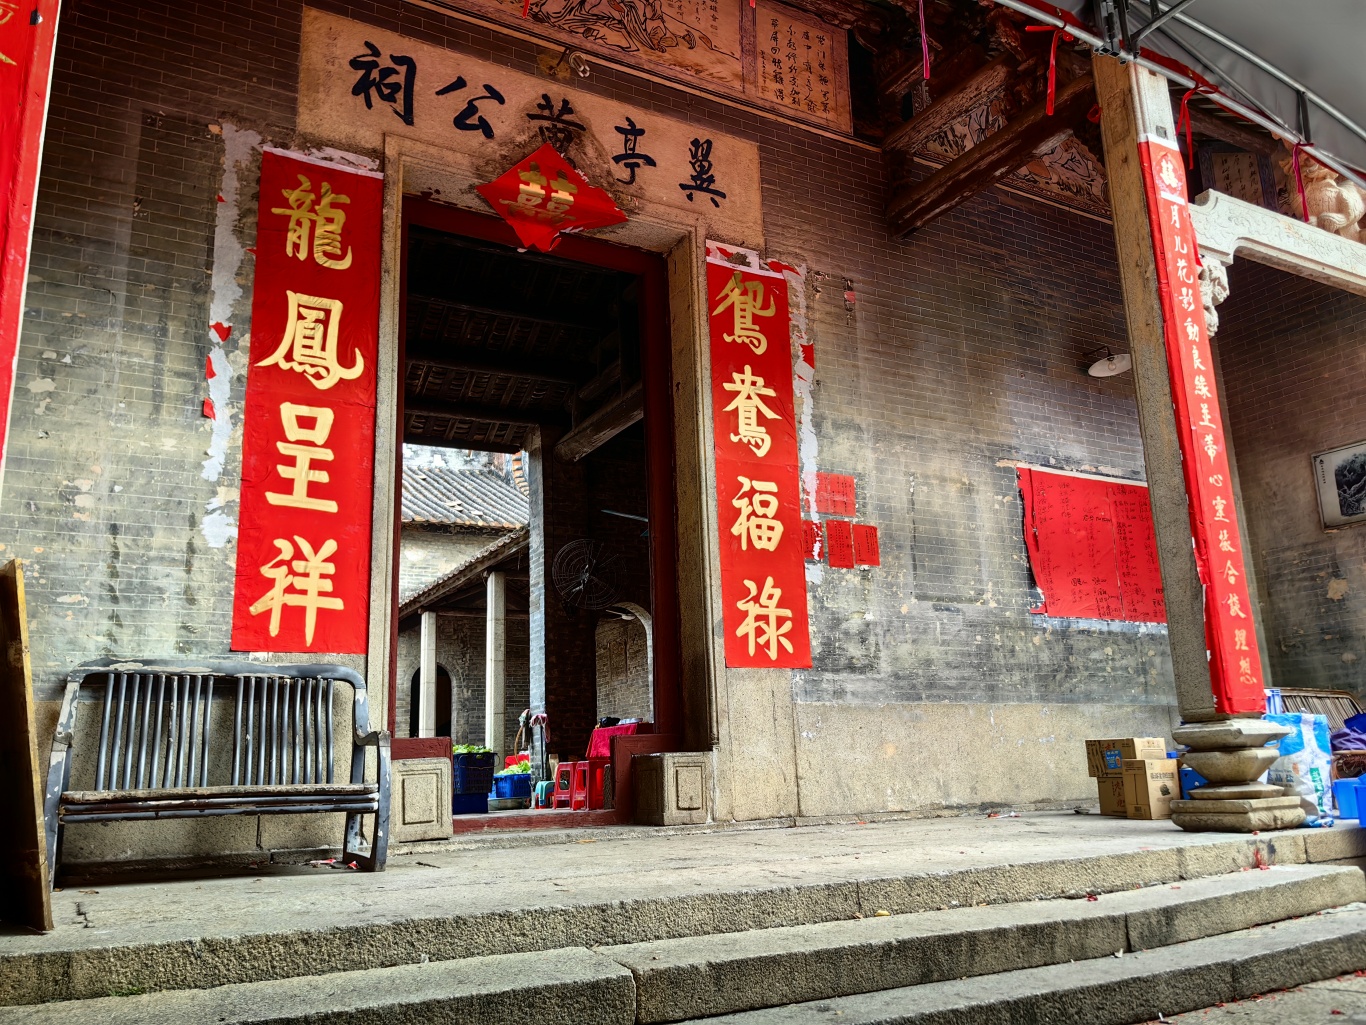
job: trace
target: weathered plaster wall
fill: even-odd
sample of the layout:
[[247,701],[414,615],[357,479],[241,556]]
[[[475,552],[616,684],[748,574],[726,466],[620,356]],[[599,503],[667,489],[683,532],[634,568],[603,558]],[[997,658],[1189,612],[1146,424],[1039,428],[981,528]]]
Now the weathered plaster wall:
[[1366,439],[1366,299],[1241,259],[1230,270],[1230,297],[1219,309],[1221,325],[1217,337],[1250,542],[1259,576],[1260,599],[1273,683],[1282,687],[1347,689],[1366,697],[1366,524],[1325,530],[1321,522],[1311,463],[1312,454]]
[[[761,148],[766,254],[807,268],[809,326],[817,357],[812,396],[819,468],[857,477],[860,519],[882,528],[882,568],[818,573],[811,590],[817,666],[805,673],[723,672],[717,686],[723,732],[717,764],[744,763],[744,779],[721,778],[718,811],[734,818],[998,803],[1006,778],[1032,780],[1021,802],[1074,802],[1091,794],[1079,743],[1086,734],[1157,730],[1173,697],[1163,632],[1129,626],[1040,620],[1029,613],[1020,511],[1010,464],[1020,460],[1137,478],[1142,467],[1130,382],[1086,378],[1083,353],[1103,343],[1125,348],[1109,225],[1008,194],[985,194],[903,242],[888,240],[882,212],[886,179],[881,154],[596,65],[577,85],[637,109],[686,116],[699,132],[722,131],[755,140]],[[227,654],[242,390],[248,339],[258,141],[304,147],[294,130],[300,4],[258,0],[182,5],[91,0],[68,6],[63,17],[7,478],[0,514],[0,540],[29,567],[38,696],[52,702],[66,666],[102,654]],[[315,4],[535,75],[537,49],[404,3]],[[216,849],[257,850],[254,822],[215,841]],[[217,314],[233,326],[223,343],[208,328]],[[224,420],[204,419],[201,402],[212,394]],[[203,374],[210,355],[223,372],[211,389]],[[948,791],[928,777],[927,764],[956,781]],[[961,743],[964,722],[977,723],[978,746]]]

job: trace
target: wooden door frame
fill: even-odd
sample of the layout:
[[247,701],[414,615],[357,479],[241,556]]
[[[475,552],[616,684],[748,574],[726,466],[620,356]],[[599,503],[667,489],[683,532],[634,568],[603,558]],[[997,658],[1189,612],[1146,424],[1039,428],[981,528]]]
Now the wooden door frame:
[[[674,432],[667,264],[663,255],[573,234],[563,235],[553,254],[575,262],[634,275],[640,279],[640,317],[652,599],[654,621],[654,725],[659,734],[683,735],[681,618],[678,599]],[[405,374],[408,228],[413,225],[520,249],[515,233],[503,219],[407,195],[402,198],[399,265],[398,373]],[[404,390],[400,379],[395,409],[396,453],[390,637],[388,724],[392,733],[396,721],[398,629],[397,605],[398,551],[401,540],[401,496]]]

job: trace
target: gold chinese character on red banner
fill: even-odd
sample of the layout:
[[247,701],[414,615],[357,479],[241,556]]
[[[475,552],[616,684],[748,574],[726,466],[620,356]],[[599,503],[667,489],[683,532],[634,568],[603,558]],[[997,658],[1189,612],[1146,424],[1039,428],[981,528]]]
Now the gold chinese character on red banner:
[[779,419],[779,415],[762,402],[764,397],[775,397],[777,392],[765,386],[764,378],[753,375],[750,365],[746,365],[743,372],[732,371],[732,382],[723,384],[723,390],[735,393],[735,397],[723,412],[735,411],[737,416],[737,430],[729,436],[731,441],[747,444],[760,457],[766,455],[771,445],[771,437],[758,419],[761,414],[767,419]]
[[351,266],[352,254],[350,248],[342,255],[342,233],[347,213],[337,207],[350,203],[349,197],[333,193],[330,183],[322,182],[320,198],[313,193],[310,179],[300,173],[297,188],[283,189],[282,193],[290,206],[282,208],[272,208],[272,213],[289,217],[289,226],[286,236],[286,254],[305,261],[310,253],[318,264],[331,269],[344,270]]
[[731,529],[731,533],[739,537],[742,550],[746,550],[751,541],[757,550],[775,551],[782,537],[783,525],[775,516],[779,509],[778,486],[776,482],[753,480],[744,476],[736,476],[742,487],[730,504],[740,511]]
[[327,596],[333,589],[333,583],[329,578],[335,571],[335,565],[327,561],[338,549],[336,540],[328,539],[317,549],[299,535],[293,537],[302,558],[295,559],[295,545],[281,537],[274,540],[277,555],[259,570],[262,575],[273,581],[270,590],[249,607],[253,616],[270,609],[270,634],[275,637],[279,632],[282,610],[286,607],[302,607],[305,613],[305,641],[311,645],[316,626],[317,614],[320,609],[343,610],[343,599]]
[[770,659],[777,660],[780,643],[789,653],[794,649],[785,635],[792,629],[791,610],[777,606],[782,594],[781,589],[774,586],[774,580],[770,575],[761,591],[753,581],[747,579],[743,581],[748,591],[747,596],[737,603],[737,607],[747,615],[736,631],[737,636],[748,639],[749,654],[754,655],[757,646],[765,650]]
[[[293,507],[335,513],[339,509],[336,501],[309,496],[308,489],[310,483],[328,484],[330,478],[327,471],[312,468],[313,461],[331,462],[334,458],[333,450],[323,446],[331,430],[335,412],[327,407],[317,407],[285,402],[280,405],[280,413],[287,441],[275,443],[280,455],[295,458],[295,464],[276,464],[279,475],[294,482],[290,493],[266,492],[266,499],[272,505]],[[312,419],[312,427],[302,424],[304,419]]]
[[776,301],[770,297],[765,308],[765,286],[761,280],[753,279],[748,281],[737,271],[728,283],[720,298],[720,303],[712,312],[712,316],[717,316],[729,309],[733,310],[734,328],[732,333],[724,333],[726,342],[737,342],[748,345],[756,355],[762,355],[767,349],[768,339],[755,323],[754,317],[772,317],[776,309]]
[[356,351],[354,363],[349,367],[341,366],[339,356],[339,331],[343,308],[343,301],[287,291],[289,309],[284,336],[278,350],[256,366],[276,365],[302,373],[320,390],[329,389],[340,380],[354,380],[364,371],[364,356]]

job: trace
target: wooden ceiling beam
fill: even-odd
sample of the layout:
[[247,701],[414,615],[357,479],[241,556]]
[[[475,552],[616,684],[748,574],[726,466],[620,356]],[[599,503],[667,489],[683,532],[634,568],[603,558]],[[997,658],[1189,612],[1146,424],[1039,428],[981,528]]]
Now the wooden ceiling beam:
[[1048,116],[1044,99],[922,181],[901,187],[893,195],[888,207],[888,216],[893,234],[902,238],[932,221],[1008,175],[1034,158],[1052,150],[1070,134],[1074,122],[1084,116],[1094,104],[1094,85],[1090,74],[1073,80],[1057,89],[1054,115]]
[[515,409],[445,401],[429,397],[404,396],[403,410],[404,416],[436,416],[490,423],[520,426],[569,426],[568,416],[561,411],[540,409]]
[[[1202,109],[1192,102],[1187,107],[1193,132],[1219,140],[1253,153],[1268,157],[1285,154],[1286,150],[1275,138],[1260,133],[1238,122],[1224,118]],[[1172,106],[1179,108],[1179,103]]]
[[1016,71],[1016,61],[1008,54],[1001,54],[934,101],[923,111],[887,134],[883,144],[884,150],[896,150],[910,154],[920,149],[935,135],[988,102],[1009,83]]
[[639,381],[621,396],[595,411],[576,426],[557,443],[554,449],[555,456],[562,461],[576,462],[588,455],[624,430],[643,418],[643,385]]
[[[488,374],[569,386],[577,386],[583,374],[575,374],[572,366],[540,357],[514,353],[507,354],[507,359],[525,361],[521,365],[469,355],[461,354],[456,358],[431,354],[419,349],[408,349],[405,355],[405,362],[419,363],[459,373]],[[448,348],[448,352],[461,350]]]

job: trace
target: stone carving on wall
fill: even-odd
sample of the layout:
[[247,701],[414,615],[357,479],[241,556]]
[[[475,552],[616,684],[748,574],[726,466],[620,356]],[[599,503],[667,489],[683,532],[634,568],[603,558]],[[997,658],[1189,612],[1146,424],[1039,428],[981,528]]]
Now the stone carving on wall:
[[1298,216],[1306,219],[1311,225],[1353,241],[1366,242],[1366,192],[1354,183],[1305,154],[1300,156],[1300,174],[1304,189],[1303,202],[1295,184],[1294,156],[1283,158],[1281,165],[1287,179],[1291,183],[1290,196],[1291,209]]
[[1230,265],[1236,255],[1240,255],[1285,271],[1366,295],[1366,251],[1359,243],[1307,223],[1217,192],[1209,191],[1200,195],[1190,206],[1192,223],[1202,256]]

